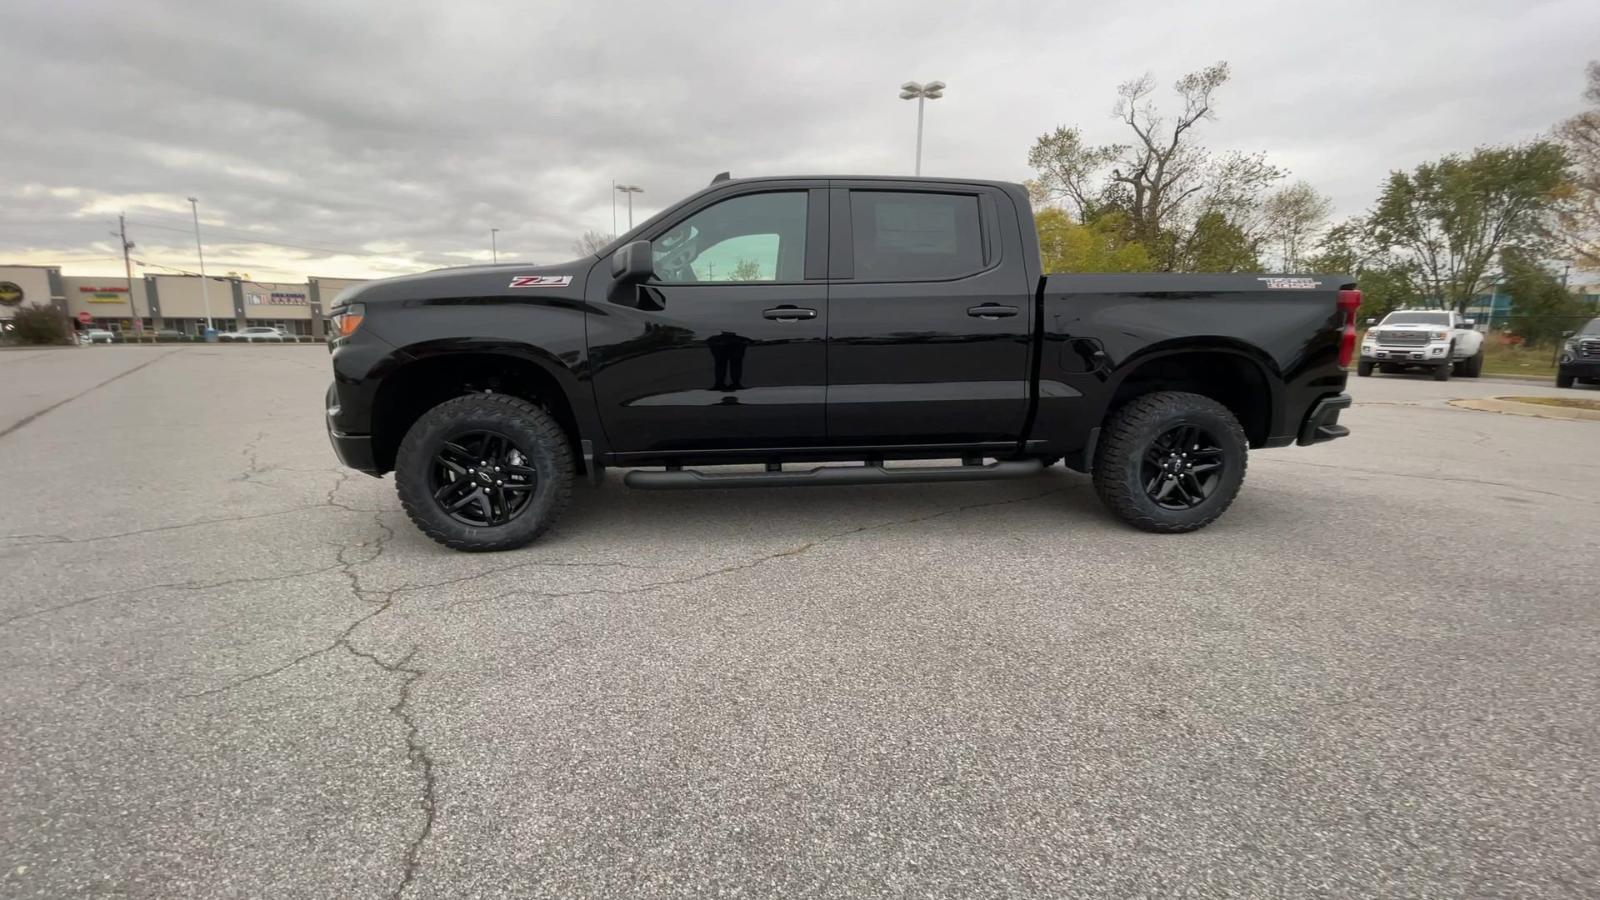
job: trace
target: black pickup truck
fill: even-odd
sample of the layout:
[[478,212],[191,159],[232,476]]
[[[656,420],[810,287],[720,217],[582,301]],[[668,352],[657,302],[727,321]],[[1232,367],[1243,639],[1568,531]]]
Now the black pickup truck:
[[[623,483],[638,489],[867,484],[1025,477],[1057,462],[1090,474],[1100,497],[1122,520],[1152,532],[1186,532],[1211,523],[1232,502],[1244,478],[1248,449],[1313,444],[1347,434],[1339,424],[1360,296],[1348,277],[1233,274],[1045,275],[1028,199],[1021,185],[990,181],[857,177],[728,178],[724,175],[591,256],[551,267],[509,264],[444,270],[368,283],[342,293],[331,315],[334,382],[327,394],[327,425],[343,464],[373,475],[394,471],[403,506],[422,532],[457,550],[507,550],[533,541],[560,516],[579,476],[597,484],[606,466],[630,468]],[[887,465],[912,460],[949,460],[947,465]]]

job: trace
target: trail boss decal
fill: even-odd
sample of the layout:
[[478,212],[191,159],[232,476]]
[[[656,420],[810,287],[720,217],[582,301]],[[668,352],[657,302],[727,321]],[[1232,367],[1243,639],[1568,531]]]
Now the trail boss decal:
[[1267,289],[1297,289],[1308,290],[1315,289],[1321,286],[1321,282],[1311,278],[1295,277],[1261,277],[1256,280],[1263,282]]
[[571,275],[554,276],[550,275],[528,275],[514,277],[509,284],[509,288],[545,288],[564,287],[569,285],[572,279]]

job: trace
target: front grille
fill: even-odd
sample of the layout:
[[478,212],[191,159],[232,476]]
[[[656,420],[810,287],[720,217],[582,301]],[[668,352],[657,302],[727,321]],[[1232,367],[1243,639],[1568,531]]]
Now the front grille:
[[1600,340],[1583,340],[1579,346],[1579,356],[1585,358],[1600,358]]
[[1379,332],[1378,339],[1378,345],[1385,346],[1420,347],[1429,343],[1428,332],[1422,331]]

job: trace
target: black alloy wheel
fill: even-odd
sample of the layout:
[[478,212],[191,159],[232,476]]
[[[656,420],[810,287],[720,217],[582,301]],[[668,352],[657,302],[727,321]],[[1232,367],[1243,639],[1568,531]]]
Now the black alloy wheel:
[[1200,506],[1216,492],[1226,471],[1225,453],[1218,439],[1201,425],[1184,423],[1169,429],[1154,440],[1144,454],[1141,470],[1141,481],[1150,500],[1165,510],[1186,510]]
[[448,436],[432,459],[429,475],[429,486],[434,500],[445,514],[456,521],[473,527],[494,527],[510,523],[527,509],[538,485],[538,472],[528,464],[528,456],[509,436],[489,431],[469,431]]

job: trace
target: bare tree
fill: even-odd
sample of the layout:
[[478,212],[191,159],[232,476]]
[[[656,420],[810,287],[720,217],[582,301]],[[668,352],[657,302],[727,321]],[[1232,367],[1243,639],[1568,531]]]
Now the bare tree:
[[572,245],[574,250],[581,256],[592,256],[597,254],[614,240],[615,236],[592,230],[586,230]]
[[1062,126],[1038,139],[1029,154],[1029,163],[1040,175],[1029,187],[1037,200],[1066,200],[1084,223],[1110,209],[1126,215],[1130,238],[1148,247],[1159,268],[1173,268],[1183,260],[1183,247],[1192,244],[1192,232],[1200,222],[1221,222],[1247,236],[1252,235],[1261,192],[1285,175],[1259,154],[1231,153],[1216,157],[1197,141],[1194,129],[1200,122],[1214,118],[1214,94],[1230,77],[1228,63],[1222,62],[1181,77],[1173,87],[1183,106],[1172,119],[1160,113],[1154,101],[1155,80],[1150,74],[1120,85],[1113,114],[1133,132],[1134,140],[1124,144],[1087,145],[1078,128]]
[[1332,201],[1303,180],[1268,195],[1261,205],[1263,237],[1278,250],[1278,261],[1281,271],[1293,272],[1300,269],[1306,256],[1323,230],[1332,208]]
[[1587,71],[1588,85],[1584,97],[1592,103],[1590,108],[1564,121],[1557,127],[1556,135],[1565,148],[1573,164],[1573,173],[1556,207],[1557,234],[1563,246],[1572,254],[1573,260],[1582,268],[1600,271],[1600,60],[1589,63]]

